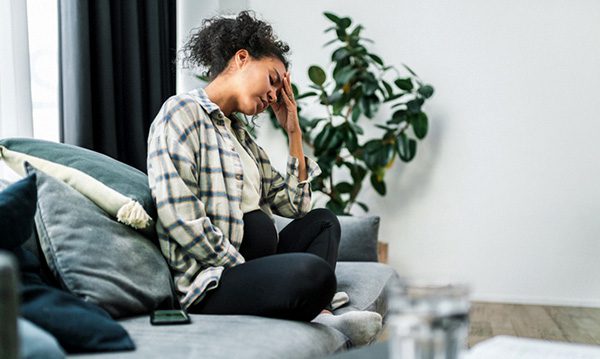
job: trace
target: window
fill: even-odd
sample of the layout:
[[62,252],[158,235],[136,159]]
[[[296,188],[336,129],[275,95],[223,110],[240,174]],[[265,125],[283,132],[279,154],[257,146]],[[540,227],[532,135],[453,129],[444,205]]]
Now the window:
[[60,137],[59,135],[58,78],[58,5],[56,0],[27,0],[27,13],[29,37],[30,68],[32,101],[33,137],[58,142]]

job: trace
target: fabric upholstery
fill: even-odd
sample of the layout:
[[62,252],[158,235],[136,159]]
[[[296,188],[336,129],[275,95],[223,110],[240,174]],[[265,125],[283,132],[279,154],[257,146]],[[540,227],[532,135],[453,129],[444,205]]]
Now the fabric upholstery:
[[51,334],[40,328],[33,323],[23,318],[18,318],[18,329],[20,345],[20,357],[28,359],[59,359],[65,357],[65,352],[54,337]]
[[[131,334],[138,347],[137,351],[117,354],[103,353],[93,358],[133,358],[166,357],[189,359],[202,357],[212,358],[320,358],[337,351],[348,349],[347,338],[337,330],[318,324],[306,323],[249,316],[223,315],[200,315],[190,314],[192,323],[188,325],[156,326],[150,325],[148,316],[124,319],[119,321]],[[349,310],[374,310],[383,315],[385,321],[386,307],[385,289],[394,282],[401,280],[392,268],[384,264],[359,262],[346,262],[337,264],[338,290],[347,291],[350,297],[350,303],[334,312],[340,314]]]
[[353,310],[366,310],[378,312],[385,318],[387,314],[387,289],[392,285],[398,284],[402,285],[404,281],[393,268],[385,264],[379,263],[353,262],[339,262],[336,270],[336,274],[338,281],[338,291],[342,291],[347,292],[350,299],[348,305],[341,307],[334,312],[338,314]]
[[[83,194],[115,218],[121,215],[121,221],[141,230],[153,239],[157,238],[154,223],[156,216],[156,208],[150,192],[147,177],[143,172],[99,153],[75,146],[47,141],[25,138],[9,138],[0,140],[0,156],[5,163],[18,174],[25,176],[24,163],[28,162],[52,176],[65,182]],[[122,218],[124,211],[130,207],[135,207],[135,214],[130,214],[131,218]]]
[[27,177],[12,184],[3,189],[0,193],[0,249],[12,250],[19,247],[29,239],[33,232],[33,218],[36,211],[37,192],[36,189],[36,177],[33,175]]
[[[103,310],[72,295],[49,286],[43,282],[39,274],[40,266],[36,257],[21,246],[30,237],[33,225],[37,193],[36,187],[37,175],[34,173],[8,187],[0,193],[3,200],[0,209],[0,218],[14,219],[13,226],[21,228],[15,230],[8,228],[0,228],[2,235],[0,241],[18,262],[18,269],[11,256],[4,253],[0,257],[0,326],[11,332],[2,334],[2,341],[9,341],[17,332],[17,288],[21,304],[18,310],[20,315],[53,335],[68,352],[84,352],[104,350],[122,350],[133,349],[134,346],[125,330]],[[14,349],[16,342],[6,344]],[[20,274],[20,281],[16,280],[17,274]]]
[[[22,244],[23,248],[28,250],[39,258],[40,256],[37,241],[37,234],[35,230],[31,230],[31,234],[27,240]],[[2,191],[8,187],[15,182],[10,182],[4,179],[0,179],[0,191]],[[34,223],[35,222],[31,221],[31,228],[34,229]],[[37,198],[37,189],[35,192]],[[5,232],[0,232],[3,233]]]
[[30,166],[29,171],[37,174],[38,198],[38,211],[35,218],[36,225],[44,255],[51,270],[67,290],[105,309],[114,317],[121,317],[150,312],[166,301],[171,307],[175,301],[171,286],[171,277],[166,263],[160,252],[153,243],[136,231],[115,221],[88,199],[67,185]]
[[43,283],[31,273],[25,277],[21,291],[22,303],[20,309],[20,315],[54,336],[64,350],[70,353],[80,353],[110,351],[122,351],[135,349],[135,345],[124,328],[118,323],[105,311],[96,305],[84,301],[74,295],[49,286]]
[[217,359],[246,358],[279,359],[321,358],[333,352],[347,348],[347,338],[337,330],[318,324],[240,315],[204,315],[190,314],[191,325],[151,326],[148,317],[138,317],[119,321],[131,334],[137,345],[137,351],[114,354],[106,353],[93,357],[98,358],[178,358],[187,359],[206,358]]
[[[338,216],[341,228],[341,240],[338,252],[338,261],[366,261],[375,262],[378,260],[377,247],[378,235],[380,218],[377,216],[361,217],[345,216]],[[275,216],[275,222],[279,231],[285,227],[293,219]]]

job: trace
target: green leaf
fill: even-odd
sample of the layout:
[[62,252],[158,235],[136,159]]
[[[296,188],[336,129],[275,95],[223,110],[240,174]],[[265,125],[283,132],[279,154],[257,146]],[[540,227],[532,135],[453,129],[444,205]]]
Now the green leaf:
[[336,154],[339,150],[340,146],[344,140],[344,133],[340,129],[341,125],[337,127],[332,127],[333,136],[332,134],[326,146],[327,151],[328,150],[336,150]]
[[341,18],[337,23],[339,27],[345,29],[349,27],[350,26],[352,22],[350,18],[348,17],[343,17],[345,18]]
[[418,139],[423,139],[426,135],[428,131],[428,119],[425,113],[421,112],[420,112],[413,117],[411,123],[412,124],[415,135]]
[[323,47],[327,47],[327,46],[336,42],[340,40],[338,38],[334,38],[336,39],[333,39],[327,42],[323,45]]
[[411,91],[413,88],[413,84],[411,79],[410,78],[406,78],[404,79],[397,79],[393,82],[395,83],[397,87],[405,91]]
[[344,205],[336,201],[332,200],[331,200],[327,202],[326,207],[327,208],[337,215],[341,215],[344,214]]
[[397,111],[393,113],[392,118],[388,123],[399,124],[408,120],[408,118],[406,110],[397,110]]
[[310,91],[299,95],[294,98],[297,100],[309,97],[315,96],[319,95],[315,92]]
[[389,97],[393,96],[393,89],[391,85],[386,81],[385,80],[381,80],[387,92],[388,96]]
[[367,118],[372,119],[374,114],[372,110],[371,101],[370,97],[364,96],[361,99],[361,105],[363,112]]
[[367,95],[371,95],[374,94],[377,89],[379,89],[377,82],[373,81],[364,81],[363,84],[364,93]]
[[332,61],[340,61],[349,56],[350,56],[350,51],[344,47],[343,47],[334,51],[331,58]]
[[335,92],[331,94],[327,99],[328,102],[331,103],[335,102],[339,100],[343,97],[343,93],[341,92]]
[[202,81],[206,82],[210,82],[210,80],[208,76],[202,75],[198,74],[200,75],[196,75],[196,77]]
[[418,77],[418,76],[411,68],[410,69],[407,65],[403,64],[402,64],[413,76]]
[[357,136],[355,132],[351,126],[350,125],[347,131],[345,131],[345,139],[346,147],[350,152],[354,152],[358,147],[358,140]]
[[378,160],[377,155],[379,151],[382,147],[383,142],[378,139],[374,139],[366,142],[363,146],[363,159],[368,168],[372,169],[377,167],[379,161]]
[[334,135],[332,128],[334,128],[329,124],[328,124],[324,126],[323,130],[319,133],[315,139],[313,145],[314,143],[315,150],[314,152],[316,156],[318,156],[325,151],[326,147],[326,146],[329,142],[332,135]]
[[348,83],[353,76],[358,72],[358,70],[350,67],[346,67],[346,68],[341,69],[334,77],[337,83],[341,85]]
[[403,132],[398,136],[398,140],[396,143],[396,150],[399,156],[404,162],[408,162],[412,160],[416,154],[416,148],[417,144],[415,140],[410,138]]
[[328,12],[326,12],[322,13],[329,19],[335,23],[338,24],[340,22],[340,18],[332,13]]
[[319,66],[313,65],[309,67],[308,74],[312,82],[319,86],[322,86],[326,79],[326,75],[323,69],[322,70]]
[[370,211],[369,210],[369,208],[365,203],[361,202],[354,202],[359,206],[366,212]]
[[421,112],[421,107],[425,101],[421,98],[417,98],[407,102],[406,104],[407,106],[407,111],[410,113],[416,114],[420,112]]
[[383,60],[378,56],[374,54],[370,53],[367,55],[374,60],[374,61],[382,66],[384,65]]
[[378,139],[374,139],[367,142],[363,147],[363,158],[365,162],[370,169],[374,170],[378,168],[383,167],[393,158],[394,152],[394,148],[392,144],[385,144],[382,140]]
[[307,128],[311,128],[315,127],[318,123],[324,120],[326,120],[326,118],[317,118],[309,120],[301,116],[299,119],[300,125],[305,127]]
[[[405,93],[398,93],[400,94],[395,94],[385,99],[384,98],[384,102],[389,102],[401,97],[407,94]],[[391,107],[395,107],[400,105],[402,104],[396,104]]]
[[[365,47],[359,45],[359,46],[354,47],[351,51],[351,53],[355,56],[362,56],[367,55],[368,52],[367,51]],[[358,58],[357,60],[359,60]]]
[[357,122],[361,114],[361,110],[359,105],[358,107],[358,104],[355,104],[352,111],[352,118],[351,118],[353,122]]
[[394,130],[394,129],[388,126],[377,124],[376,123],[375,127],[388,131],[390,131]]
[[380,156],[380,164],[382,167],[386,166],[392,161],[394,156],[395,148],[394,144],[388,143],[384,146],[384,148],[381,153]]
[[365,28],[363,26],[359,24],[360,25],[357,25],[351,33],[350,35],[353,37],[359,37],[360,32]]
[[355,183],[361,183],[366,175],[367,174],[367,170],[363,167],[359,165],[355,165],[350,163],[346,163],[351,165],[350,169],[351,175]]
[[360,135],[364,134],[364,132],[362,128],[357,124],[353,123],[349,123],[350,126],[355,133]]
[[353,185],[347,182],[341,182],[336,185],[335,188],[338,193],[351,193],[354,187]]
[[418,93],[422,95],[422,96],[426,98],[430,98],[433,94],[434,92],[434,88],[430,85],[424,85],[418,89]]
[[379,180],[377,175],[374,173],[370,175],[370,180],[373,187],[380,195],[384,196],[386,193],[386,187],[385,183],[383,179]]

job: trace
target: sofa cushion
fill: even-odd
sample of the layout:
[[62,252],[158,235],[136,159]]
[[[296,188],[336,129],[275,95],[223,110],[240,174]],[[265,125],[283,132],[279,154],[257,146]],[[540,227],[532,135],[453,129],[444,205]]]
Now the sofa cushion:
[[[129,332],[139,348],[135,352],[119,353],[119,358],[133,358],[160,357],[195,358],[199,357],[216,358],[310,358],[321,357],[348,348],[347,338],[338,331],[319,324],[306,323],[249,316],[229,315],[200,315],[190,314],[192,323],[188,325],[156,326],[150,325],[148,316],[124,319],[119,321]],[[336,315],[351,310],[375,310],[385,317],[386,311],[385,288],[401,279],[389,265],[377,263],[353,262],[345,262],[337,264],[338,289],[348,292],[350,299],[349,304],[335,311]],[[116,358],[116,355],[104,354],[93,357],[104,358]]]
[[28,320],[22,318],[18,318],[18,332],[20,344],[20,355],[22,358],[35,359],[60,359],[65,357],[64,351],[55,338],[49,333]]
[[[347,348],[347,338],[337,330],[318,324],[240,315],[204,315],[190,314],[191,325],[151,326],[147,316],[127,319],[119,321],[130,333],[137,346],[137,351],[128,353],[119,353],[119,358],[213,358],[217,359],[244,358],[287,358],[319,358],[340,350]],[[97,358],[117,358],[113,355],[101,355]]]
[[149,236],[156,238],[154,222],[156,218],[156,209],[150,191],[146,175],[140,171],[123,163],[102,154],[76,146],[28,138],[10,138],[0,140],[0,158],[12,169],[20,175],[24,176],[24,165],[26,161],[41,169],[50,175],[67,183],[93,201],[100,207],[120,221],[143,231]]
[[347,292],[350,300],[348,304],[334,311],[335,314],[341,314],[353,310],[366,310],[378,312],[385,318],[387,313],[387,301],[386,292],[390,285],[398,284],[402,284],[403,280],[398,275],[389,265],[378,263],[352,262],[337,262],[336,273],[338,284],[338,291],[343,291]]
[[172,306],[175,299],[172,289],[172,280],[166,261],[156,246],[149,240],[131,228],[115,221],[91,201],[64,183],[32,167],[27,170],[37,175],[38,199],[38,209],[35,220],[42,250],[49,267],[65,289],[105,309],[114,317],[129,316],[149,312],[166,302],[168,306]]
[[[351,216],[337,216],[340,222],[341,232],[341,240],[338,255],[338,261],[366,261],[377,262],[378,258],[377,246],[380,218],[377,216],[359,217]],[[278,216],[274,216],[276,226],[279,232],[288,224],[293,220],[291,219]]]

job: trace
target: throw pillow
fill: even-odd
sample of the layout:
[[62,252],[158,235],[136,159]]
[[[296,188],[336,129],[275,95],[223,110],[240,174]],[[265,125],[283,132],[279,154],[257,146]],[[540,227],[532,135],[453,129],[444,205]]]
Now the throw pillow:
[[380,221],[380,217],[376,216],[361,217],[347,216],[339,216],[342,235],[340,244],[338,261],[364,261],[377,262],[378,258],[377,244]]
[[[36,203],[36,175],[33,174],[7,187],[0,194],[0,198],[7,199],[0,207],[0,218],[19,218],[12,223],[1,222],[0,232],[2,236],[0,241],[6,248],[10,246],[10,250],[18,261],[21,283],[19,288],[21,305],[19,309],[21,316],[42,328],[56,338],[64,349],[70,352],[79,352],[125,350],[131,350],[135,347],[129,336],[122,326],[116,322],[102,309],[71,294],[46,285],[39,276],[39,263],[35,256],[15,243],[21,243],[27,239],[33,226]],[[0,251],[0,259],[2,270],[0,297],[3,302],[0,309],[5,310],[13,297],[16,301],[16,278],[17,264],[11,258]],[[3,319],[7,313],[0,313]],[[0,327],[8,324],[0,322]],[[18,238],[8,237],[16,234]],[[21,227],[16,230],[10,227]]]
[[92,303],[86,302],[72,294],[43,284],[29,283],[25,281],[21,289],[21,316],[54,336],[64,350],[70,353],[135,350],[135,346],[125,329],[118,323],[105,311]]
[[157,216],[155,207],[148,184],[147,176],[139,170],[99,153],[75,146],[47,141],[25,138],[10,138],[0,140],[0,156],[8,166],[20,175],[25,176],[24,163],[28,162],[52,176],[67,183],[87,197],[108,213],[120,221],[137,229],[144,230],[146,234],[156,238],[154,222]]
[[[340,246],[338,252],[338,261],[365,261],[378,262],[378,257],[377,246],[380,217],[376,216],[361,217],[347,216],[337,216],[340,222],[341,232],[341,237]],[[276,225],[279,231],[292,221],[291,219],[278,216],[274,216]]]
[[162,305],[173,306],[175,296],[172,290],[172,278],[166,261],[155,244],[134,230],[115,221],[88,199],[64,183],[27,164],[27,171],[37,175],[38,198],[38,210],[35,217],[35,222],[40,240],[41,247],[49,267],[64,288],[87,301],[94,303],[105,309],[115,318],[146,313]]
[[5,187],[0,194],[0,232],[2,235],[0,241],[0,249],[13,250],[23,244],[31,237],[34,227],[33,220],[36,209],[37,194],[36,185],[36,178],[34,174]]
[[[32,230],[31,234],[27,240],[22,244],[23,248],[32,252],[35,256],[39,258],[40,254],[38,249],[38,245],[37,236],[36,232]],[[12,183],[4,179],[0,179],[0,191],[2,191],[11,185]],[[33,217],[30,217],[31,221],[30,225],[32,229],[34,228]],[[36,199],[37,201],[37,190],[34,190]],[[24,205],[26,202],[20,201],[20,205]],[[35,214],[35,204],[33,204],[33,210]],[[0,243],[0,248],[2,248],[2,243]],[[4,226],[0,225],[0,229]],[[26,201],[25,198],[21,200]],[[11,223],[16,223],[14,222],[8,221]],[[13,212],[14,215],[17,212]],[[1,221],[4,219],[0,219],[0,223]],[[0,202],[2,201],[0,198]]]

